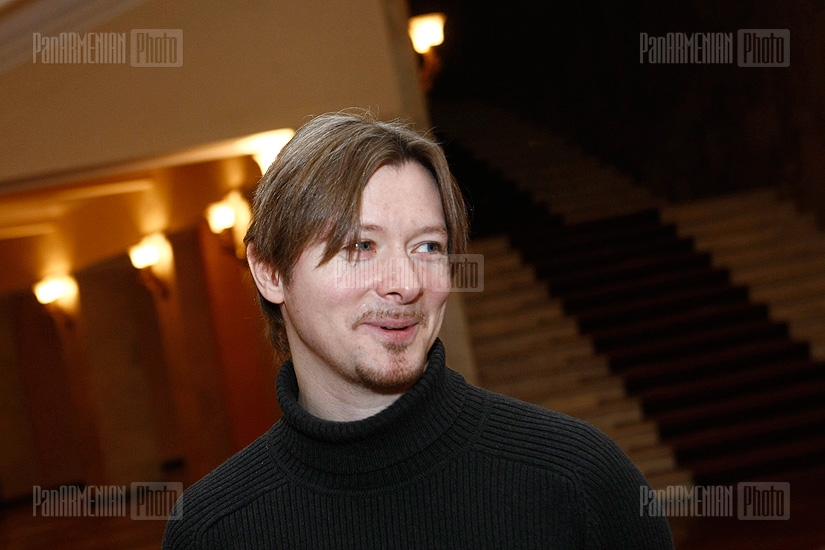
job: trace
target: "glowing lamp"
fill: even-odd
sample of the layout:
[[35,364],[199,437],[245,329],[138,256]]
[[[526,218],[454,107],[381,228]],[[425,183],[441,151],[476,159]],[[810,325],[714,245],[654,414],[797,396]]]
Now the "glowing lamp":
[[166,243],[166,240],[160,232],[143,238],[137,245],[129,248],[129,257],[134,267],[138,269],[142,269],[156,265],[160,261],[163,247]]
[[261,173],[265,173],[285,144],[291,139],[294,134],[294,130],[290,128],[283,128],[252,135],[244,138],[237,143],[240,150],[252,155],[254,159],[259,166]]
[[408,22],[408,31],[416,52],[422,55],[426,53],[434,46],[442,44],[444,40],[444,36],[443,31],[446,18],[443,13],[431,13],[410,18]]
[[77,284],[73,277],[67,276],[51,277],[46,278],[34,285],[33,290],[37,300],[42,304],[51,304],[59,300],[73,296],[77,294],[78,290]]
[[208,205],[206,215],[210,229],[213,233],[218,234],[227,229],[231,228],[235,225],[236,219],[235,211],[231,204],[227,201],[222,201]]

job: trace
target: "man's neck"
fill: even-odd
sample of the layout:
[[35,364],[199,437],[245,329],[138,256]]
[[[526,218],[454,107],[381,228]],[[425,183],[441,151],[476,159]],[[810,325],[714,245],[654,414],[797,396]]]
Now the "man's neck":
[[295,371],[299,389],[298,402],[307,412],[321,419],[340,422],[348,422],[362,420],[378,413],[391,405],[407,391],[408,387],[404,387],[385,392],[381,392],[355,385],[337,385],[333,386],[312,376],[308,376],[296,366]]

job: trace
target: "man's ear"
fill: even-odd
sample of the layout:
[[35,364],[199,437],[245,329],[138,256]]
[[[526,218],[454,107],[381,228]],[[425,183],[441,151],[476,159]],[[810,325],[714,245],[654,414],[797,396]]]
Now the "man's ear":
[[282,304],[284,301],[284,294],[282,280],[279,273],[268,263],[258,258],[254,248],[254,244],[250,243],[247,248],[247,258],[253,279],[261,295],[267,300],[275,304]]

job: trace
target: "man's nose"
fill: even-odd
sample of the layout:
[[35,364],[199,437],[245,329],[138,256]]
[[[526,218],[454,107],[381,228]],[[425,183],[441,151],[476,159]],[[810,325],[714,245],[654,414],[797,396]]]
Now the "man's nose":
[[376,291],[383,297],[387,297],[402,303],[414,302],[422,293],[424,288],[423,281],[422,266],[418,265],[417,261],[406,254],[398,254],[384,259],[376,282]]

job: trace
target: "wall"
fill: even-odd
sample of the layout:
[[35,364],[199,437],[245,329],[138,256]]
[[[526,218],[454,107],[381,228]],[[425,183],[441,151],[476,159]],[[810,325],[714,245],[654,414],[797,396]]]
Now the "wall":
[[375,109],[384,118],[401,117],[427,122],[420,91],[409,88],[414,61],[410,47],[399,48],[398,40],[408,40],[397,29],[404,2],[399,0],[365,0],[357,2],[320,2],[280,1],[154,0],[143,4],[94,30],[126,33],[129,42],[131,29],[181,29],[183,33],[183,65],[179,67],[133,67],[127,64],[94,65],[24,64],[0,77],[3,94],[0,110],[3,146],[0,150],[0,182],[165,154],[201,144],[278,128],[299,126],[307,115],[356,106]]

